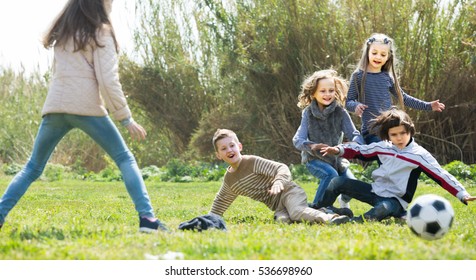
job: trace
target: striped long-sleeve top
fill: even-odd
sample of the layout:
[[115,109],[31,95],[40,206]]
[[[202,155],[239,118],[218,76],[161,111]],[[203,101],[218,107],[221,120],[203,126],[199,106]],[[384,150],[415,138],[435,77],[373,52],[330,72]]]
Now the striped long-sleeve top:
[[[362,103],[368,106],[364,111],[362,117],[362,122],[361,133],[363,135],[368,133],[368,126],[371,120],[379,115],[383,111],[389,110],[392,105],[392,96],[397,98],[397,94],[394,82],[388,72],[384,71],[377,73],[368,72],[366,76],[363,98],[359,95],[363,73],[361,69],[358,72],[353,74],[350,81],[349,90],[347,96],[346,109],[354,113],[357,105]],[[403,97],[404,105],[415,109],[432,111],[431,103],[418,99],[407,94],[401,89]]]
[[[222,216],[223,214],[238,196],[245,196],[257,201],[264,203],[267,207],[274,211],[277,207],[282,193],[286,191],[292,183],[292,177],[289,169],[285,164],[265,159],[257,156],[249,155],[243,155],[239,167],[233,172],[226,172],[222,185],[215,198],[210,212]],[[268,192],[273,184],[280,180],[285,188],[284,191],[276,195],[272,195]]]

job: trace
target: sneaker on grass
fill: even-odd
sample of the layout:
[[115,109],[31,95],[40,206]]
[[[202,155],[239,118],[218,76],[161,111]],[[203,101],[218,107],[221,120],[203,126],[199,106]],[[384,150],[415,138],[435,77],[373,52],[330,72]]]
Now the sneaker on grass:
[[344,215],[350,217],[348,218],[352,218],[354,216],[352,211],[348,208],[339,208],[332,206],[326,207],[326,209],[331,213],[335,213],[339,215]]
[[159,220],[156,218],[141,217],[140,220],[140,226],[139,231],[145,233],[151,233],[156,232],[160,230],[161,231],[168,232],[168,228]]
[[354,216],[352,211],[348,208],[339,208],[332,206],[318,208],[316,204],[309,204],[309,207],[314,209],[319,210],[328,214],[334,214],[343,215],[347,216],[351,218]]
[[329,224],[334,225],[338,225],[350,222],[351,219],[347,216],[343,215],[341,216],[337,216],[333,218],[329,221]]

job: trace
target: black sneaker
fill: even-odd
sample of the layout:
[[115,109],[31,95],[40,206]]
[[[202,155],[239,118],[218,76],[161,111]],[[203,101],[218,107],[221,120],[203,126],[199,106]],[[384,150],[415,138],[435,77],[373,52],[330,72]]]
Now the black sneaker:
[[329,224],[336,225],[338,225],[350,222],[351,219],[347,216],[343,215],[341,216],[337,216],[333,218],[329,221]]
[[359,224],[362,224],[366,222],[363,216],[364,215],[360,215],[360,216],[353,217],[351,220],[351,222]]
[[352,211],[348,208],[339,208],[332,206],[328,206],[330,207],[326,207],[329,211],[339,215],[343,215],[347,216],[351,218],[354,216]]
[[335,212],[333,212],[329,209],[328,209],[325,207],[318,207],[316,203],[308,203],[308,207],[312,208],[313,209],[321,211],[326,213],[330,213],[332,214]]
[[159,230],[163,231],[168,232],[168,228],[163,224],[162,225],[161,221],[156,218],[152,218],[142,217],[140,219],[140,226],[139,230],[140,232],[149,233],[157,232]]

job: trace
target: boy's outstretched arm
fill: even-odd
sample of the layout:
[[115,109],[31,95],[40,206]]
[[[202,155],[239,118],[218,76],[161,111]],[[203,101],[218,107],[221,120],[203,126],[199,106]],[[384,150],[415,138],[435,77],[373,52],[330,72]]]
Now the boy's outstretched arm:
[[462,199],[463,201],[463,202],[467,203],[467,202],[476,200],[476,196],[473,196],[469,195],[471,196],[466,196]]

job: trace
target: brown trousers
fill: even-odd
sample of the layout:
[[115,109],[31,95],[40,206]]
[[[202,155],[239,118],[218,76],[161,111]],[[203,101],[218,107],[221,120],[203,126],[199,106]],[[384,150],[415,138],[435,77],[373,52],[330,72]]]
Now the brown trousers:
[[285,189],[281,196],[279,203],[274,215],[276,221],[286,223],[297,222],[301,222],[306,221],[312,223],[326,223],[330,220],[339,215],[333,214],[328,214],[322,211],[318,210],[308,207],[307,196],[304,190],[298,185],[294,183],[293,185]]

